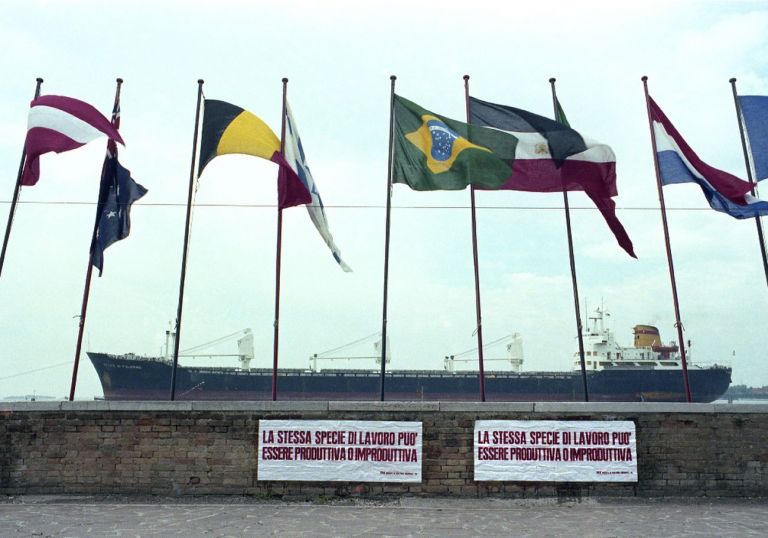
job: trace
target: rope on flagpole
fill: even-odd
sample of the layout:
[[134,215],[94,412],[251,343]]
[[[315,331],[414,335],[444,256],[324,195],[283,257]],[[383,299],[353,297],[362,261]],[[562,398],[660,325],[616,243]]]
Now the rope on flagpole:
[[[11,229],[15,218],[15,211],[20,195],[22,187],[22,178],[26,157],[26,144],[22,151],[17,177],[17,180],[15,185],[8,217],[2,248],[0,251],[0,276],[2,272],[9,242]],[[41,86],[44,80],[40,76],[36,80],[36,85],[33,100],[39,98]]]
[[181,271],[179,287],[179,295],[176,320],[176,334],[174,340],[174,350],[170,392],[170,400],[175,400],[176,381],[181,334],[183,303],[190,232],[192,205],[194,193],[194,188],[198,171],[196,161],[201,107],[202,108],[203,89],[204,79],[198,79],[198,87],[193,142],[193,148],[191,162],[185,226],[184,242],[183,246]]

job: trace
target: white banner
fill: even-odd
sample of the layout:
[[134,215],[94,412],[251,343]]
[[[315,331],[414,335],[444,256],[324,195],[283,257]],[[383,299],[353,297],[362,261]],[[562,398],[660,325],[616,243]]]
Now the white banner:
[[475,422],[474,453],[474,480],[479,481],[623,482],[634,482],[638,480],[637,469],[636,430],[632,421],[519,421],[487,420]]
[[306,420],[259,420],[258,480],[305,481],[420,482],[422,477],[422,422]]

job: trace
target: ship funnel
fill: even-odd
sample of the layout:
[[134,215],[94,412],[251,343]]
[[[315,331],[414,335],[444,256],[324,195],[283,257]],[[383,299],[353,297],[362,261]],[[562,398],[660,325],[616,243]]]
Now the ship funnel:
[[250,329],[244,329],[244,336],[237,341],[238,347],[239,359],[242,368],[247,370],[250,366],[250,362],[254,357],[254,338]]
[[637,325],[633,328],[634,338],[634,348],[644,348],[657,346],[661,346],[662,342],[660,337],[658,327],[647,325]]

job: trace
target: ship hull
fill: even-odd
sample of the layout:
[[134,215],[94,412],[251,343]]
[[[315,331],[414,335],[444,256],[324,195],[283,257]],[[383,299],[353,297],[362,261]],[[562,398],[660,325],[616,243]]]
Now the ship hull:
[[[171,363],[164,359],[123,356],[88,352],[89,357],[99,376],[106,400],[167,400],[170,395]],[[686,402],[681,371],[672,369],[631,369],[613,368],[609,370],[586,372],[590,401],[635,402],[640,401]],[[175,398],[179,400],[272,400],[272,371],[268,369],[205,368],[179,366],[177,370]],[[279,400],[379,400],[380,378],[378,371],[334,370],[315,372],[293,369],[280,370],[277,381]],[[581,372],[486,372],[485,383],[487,401],[584,401]],[[478,401],[479,393],[478,372],[408,371],[392,371],[385,375],[386,400]],[[724,394],[731,382],[731,368],[714,367],[710,368],[688,368],[693,402],[712,402]]]

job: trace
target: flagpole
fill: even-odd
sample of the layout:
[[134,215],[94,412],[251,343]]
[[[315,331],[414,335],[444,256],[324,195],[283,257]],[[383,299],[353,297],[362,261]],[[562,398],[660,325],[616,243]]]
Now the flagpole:
[[[582,378],[584,398],[585,403],[589,401],[585,356],[584,350],[582,322],[580,312],[580,305],[577,281],[571,222],[570,215],[569,199],[565,182],[563,179],[563,196],[567,235],[574,304],[579,352],[580,363]],[[556,79],[553,77],[549,79],[551,87],[555,119],[558,123],[563,123],[560,113],[555,85]]]
[[[98,204],[96,217],[92,234],[92,239],[90,245],[90,250],[80,315],[78,332],[69,399],[70,402],[74,400],[83,336],[90,291],[92,276],[94,249],[100,216],[98,212],[100,208],[100,204]],[[123,82],[123,78],[116,78],[116,89],[113,107],[112,124],[115,125],[116,121],[116,114],[120,100],[121,86]],[[100,188],[99,197],[99,202],[102,203],[102,194]]]
[[[474,278],[476,306],[476,330],[478,346],[479,385],[480,397],[480,401],[486,402],[483,346],[481,304],[480,295],[480,277],[479,272],[478,249],[476,216],[475,187],[471,183],[470,188],[471,216],[472,248],[473,252]],[[465,105],[466,110],[467,124],[471,125],[471,115],[469,93],[469,75],[464,75]]]
[[396,76],[391,74],[390,115],[387,181],[386,193],[387,199],[386,205],[385,238],[384,269],[382,326],[381,362],[380,377],[380,401],[384,401],[385,395],[386,355],[387,345],[387,323],[388,289],[389,256],[390,244],[391,202],[392,182],[394,130],[394,108],[395,86]]
[[[729,79],[732,90],[743,151],[748,179],[752,186],[751,193],[755,197],[755,183],[752,172],[752,167],[750,161],[745,134],[741,109],[736,88],[736,77]],[[755,220],[766,280],[768,284],[768,257],[766,251],[762,225],[760,217],[756,215]]]
[[664,197],[658,160],[656,140],[651,112],[647,81],[648,77],[644,75],[641,79],[643,83],[652,145],[654,163],[662,220],[665,242],[672,292],[679,346],[682,364],[684,388],[687,402],[692,402],[683,335],[683,327],[680,318],[679,306],[673,262],[668,227]]
[[[0,253],[0,275],[2,274],[9,238],[17,204],[20,194],[22,177],[26,156],[26,148],[24,147],[22,152],[17,177],[9,213],[1,252]],[[44,79],[39,77],[36,80],[36,85],[33,99],[37,99],[40,94],[40,89]]]
[[[282,208],[278,202],[277,223],[276,256],[276,273],[274,326],[273,349],[272,395],[272,401],[277,400],[278,349],[279,341],[279,320],[280,298],[282,230]],[[284,154],[286,119],[287,88],[288,78],[282,78],[282,112],[281,133],[280,154]]]
[[179,295],[176,322],[176,334],[174,342],[174,351],[171,382],[170,393],[170,400],[175,400],[176,378],[178,364],[179,350],[181,335],[181,325],[185,284],[187,259],[191,217],[192,202],[195,180],[196,182],[196,163],[200,113],[202,101],[204,79],[198,79],[198,89],[194,131],[193,140],[193,148],[191,162],[188,195],[186,214],[185,230],[179,290]]

